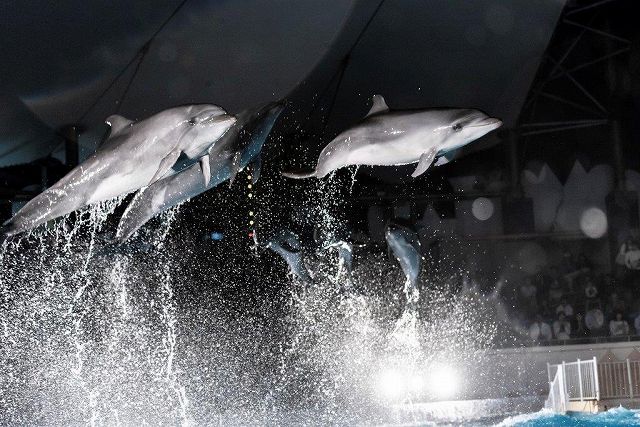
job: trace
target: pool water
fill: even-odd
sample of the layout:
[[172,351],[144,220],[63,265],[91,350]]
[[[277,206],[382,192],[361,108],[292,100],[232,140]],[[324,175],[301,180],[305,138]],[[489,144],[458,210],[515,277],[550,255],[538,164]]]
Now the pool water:
[[556,414],[548,410],[544,410],[534,413],[512,416],[497,424],[500,427],[514,426],[521,427],[555,426],[578,426],[582,427],[597,426],[605,426],[609,427],[618,426],[640,426],[640,411],[627,409],[622,407],[618,407],[596,414],[576,414],[564,415]]
[[470,426],[477,427],[492,426],[503,427],[574,426],[578,427],[601,426],[613,427],[618,426],[640,426],[640,410],[631,410],[621,407],[613,408],[605,412],[594,414],[586,414],[576,413],[565,415],[557,414],[545,409],[537,410],[542,406],[540,396],[528,397],[430,402],[396,405],[386,411],[372,424],[390,426]]

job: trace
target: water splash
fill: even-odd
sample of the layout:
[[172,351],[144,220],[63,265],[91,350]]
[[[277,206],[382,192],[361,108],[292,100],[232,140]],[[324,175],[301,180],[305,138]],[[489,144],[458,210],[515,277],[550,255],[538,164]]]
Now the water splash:
[[349,189],[349,194],[352,194],[355,183],[357,181],[356,178],[357,173],[360,167],[359,165],[355,165],[351,177],[351,183]]
[[[190,423],[186,388],[179,382],[178,355],[178,320],[171,277],[172,259],[164,244],[177,211],[173,210],[164,215],[160,229],[141,238],[152,241],[153,251],[128,253],[110,246],[102,237],[110,215],[121,201],[115,200],[90,207],[60,220],[49,227],[42,227],[3,243],[0,252],[0,360],[6,372],[0,378],[0,423],[31,424],[53,423],[63,425],[81,422],[92,425],[115,424],[161,424],[173,419],[184,426]],[[30,402],[39,402],[33,408]]]

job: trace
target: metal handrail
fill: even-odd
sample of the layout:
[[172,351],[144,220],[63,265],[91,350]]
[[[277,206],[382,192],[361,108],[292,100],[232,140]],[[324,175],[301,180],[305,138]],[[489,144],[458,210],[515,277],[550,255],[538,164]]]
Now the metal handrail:
[[[592,359],[584,360],[579,359],[575,362],[556,364],[547,364],[547,368],[549,380],[549,394],[544,406],[557,412],[565,412],[569,401],[600,400],[600,393],[599,368],[595,357]],[[638,373],[640,377],[640,362],[638,362]],[[552,380],[552,372],[556,371]]]
[[601,396],[603,399],[612,398],[632,398],[640,396],[640,361],[635,360],[626,359],[622,361],[605,362],[598,364],[598,369],[601,391]]

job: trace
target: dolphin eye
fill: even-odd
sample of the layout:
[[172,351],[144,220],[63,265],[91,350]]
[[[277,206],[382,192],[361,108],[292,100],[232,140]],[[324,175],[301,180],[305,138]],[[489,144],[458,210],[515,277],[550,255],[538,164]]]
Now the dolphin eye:
[[463,126],[459,123],[455,124],[452,128],[455,132],[460,132],[458,131],[462,130]]
[[191,118],[188,122],[189,125],[194,126],[196,124],[196,120],[195,118]]

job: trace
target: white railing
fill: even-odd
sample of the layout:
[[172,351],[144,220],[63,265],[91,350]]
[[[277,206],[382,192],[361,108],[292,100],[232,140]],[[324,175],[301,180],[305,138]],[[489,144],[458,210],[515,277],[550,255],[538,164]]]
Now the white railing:
[[598,375],[598,367],[596,357],[592,359],[583,361],[579,360],[575,362],[565,363],[554,365],[547,365],[548,369],[549,384],[550,390],[549,395],[545,404],[545,408],[552,409],[557,412],[565,412],[569,401],[600,400],[600,387]]
[[553,410],[555,412],[562,413],[566,412],[567,400],[565,389],[564,378],[562,369],[556,369],[556,371],[553,380],[549,382],[549,387],[550,389],[549,394],[545,402],[545,408]]
[[640,396],[640,361],[632,361],[628,359],[623,361],[599,363],[598,367],[601,395],[603,399],[614,398],[632,398]]

